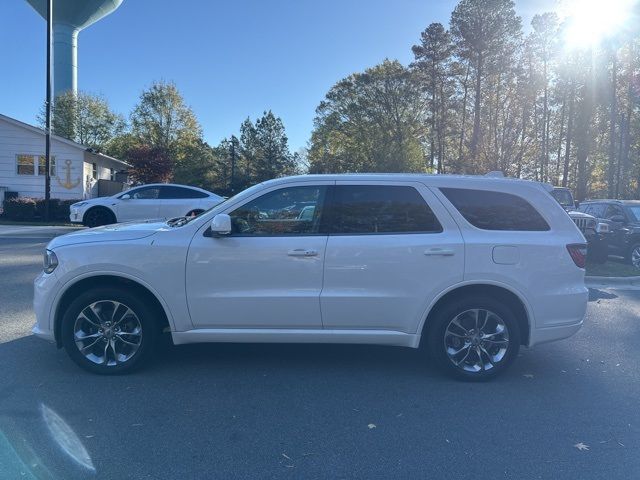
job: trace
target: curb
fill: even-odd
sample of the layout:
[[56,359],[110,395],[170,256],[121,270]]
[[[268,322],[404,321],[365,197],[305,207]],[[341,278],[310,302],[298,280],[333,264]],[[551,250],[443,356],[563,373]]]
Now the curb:
[[614,285],[618,286],[622,285],[629,286],[640,286],[640,276],[620,277],[592,276],[585,276],[585,285],[596,285],[600,286],[605,285]]

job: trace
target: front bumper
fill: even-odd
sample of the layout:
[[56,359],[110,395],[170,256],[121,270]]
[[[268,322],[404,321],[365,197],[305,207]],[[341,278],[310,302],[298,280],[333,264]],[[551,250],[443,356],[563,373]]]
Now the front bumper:
[[83,217],[82,213],[77,209],[71,209],[69,218],[71,223],[82,223]]
[[55,341],[55,337],[53,325],[52,310],[53,301],[55,296],[55,289],[53,288],[57,283],[57,279],[54,272],[51,274],[45,274],[43,271],[34,281],[34,295],[33,306],[36,318],[36,323],[32,329],[32,333],[40,338],[50,341]]

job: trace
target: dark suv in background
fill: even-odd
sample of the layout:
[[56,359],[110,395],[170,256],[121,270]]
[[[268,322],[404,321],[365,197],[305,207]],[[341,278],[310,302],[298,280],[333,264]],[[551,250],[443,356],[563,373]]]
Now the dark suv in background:
[[640,201],[622,200],[589,200],[581,203],[578,208],[579,211],[596,217],[599,222],[608,223],[610,231],[608,245],[609,254],[623,257],[636,268],[640,268]]
[[571,190],[565,187],[553,187],[550,193],[565,210],[584,235],[588,243],[588,257],[591,262],[596,263],[603,263],[607,261],[608,255],[608,224],[599,221],[596,217],[576,209],[578,204],[574,199]]

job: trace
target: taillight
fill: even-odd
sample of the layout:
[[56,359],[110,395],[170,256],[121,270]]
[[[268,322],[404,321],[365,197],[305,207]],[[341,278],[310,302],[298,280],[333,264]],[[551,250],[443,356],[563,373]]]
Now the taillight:
[[585,268],[586,264],[587,248],[587,244],[568,244],[566,247],[568,251],[576,266],[580,268]]

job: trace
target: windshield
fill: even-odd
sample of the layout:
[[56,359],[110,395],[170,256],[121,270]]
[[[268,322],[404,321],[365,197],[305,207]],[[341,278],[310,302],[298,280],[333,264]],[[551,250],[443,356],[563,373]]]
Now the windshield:
[[572,195],[570,191],[562,189],[554,189],[550,194],[557,200],[560,205],[567,207],[573,207],[574,203]]
[[631,220],[636,222],[640,221],[640,205],[634,205],[632,206],[627,206],[627,211],[632,218],[631,219]]

